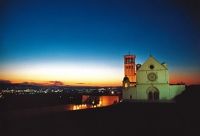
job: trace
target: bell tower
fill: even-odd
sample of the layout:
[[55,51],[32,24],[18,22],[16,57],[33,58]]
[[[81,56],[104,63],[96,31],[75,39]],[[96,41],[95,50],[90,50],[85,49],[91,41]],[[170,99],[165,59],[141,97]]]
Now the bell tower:
[[126,78],[127,76],[129,80],[131,85],[135,85],[136,83],[136,73],[135,60],[136,56],[134,55],[125,55],[124,58],[124,75]]

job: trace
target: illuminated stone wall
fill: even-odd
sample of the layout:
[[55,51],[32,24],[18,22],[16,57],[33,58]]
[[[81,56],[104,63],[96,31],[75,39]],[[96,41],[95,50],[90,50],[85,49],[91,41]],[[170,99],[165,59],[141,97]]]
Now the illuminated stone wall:
[[[138,69],[136,74],[137,80],[137,85],[140,84],[150,84],[154,83],[152,84],[163,83],[168,83],[169,81],[169,77],[168,70],[166,66],[161,64],[156,60],[152,57],[148,57],[150,58]],[[148,74],[150,74],[151,73],[155,73],[156,77],[156,79],[151,81],[151,80],[148,79]]]
[[125,99],[136,99],[137,97],[137,88],[135,87],[130,87],[126,88],[123,88],[122,98]]
[[171,99],[180,94],[185,90],[185,85],[170,85],[170,97]]

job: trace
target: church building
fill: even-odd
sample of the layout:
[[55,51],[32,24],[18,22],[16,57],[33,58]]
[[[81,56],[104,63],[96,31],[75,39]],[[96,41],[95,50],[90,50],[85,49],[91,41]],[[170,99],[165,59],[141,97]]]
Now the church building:
[[152,101],[165,100],[170,100],[174,98],[175,96],[179,94],[185,90],[185,85],[170,85],[169,80],[169,74],[168,67],[166,63],[161,63],[152,56],[149,57],[142,65],[140,64],[135,65],[135,60],[136,56],[134,55],[125,55],[124,58],[124,72],[125,76],[123,80],[123,87],[122,98],[125,100],[129,99],[134,100],[148,100]]

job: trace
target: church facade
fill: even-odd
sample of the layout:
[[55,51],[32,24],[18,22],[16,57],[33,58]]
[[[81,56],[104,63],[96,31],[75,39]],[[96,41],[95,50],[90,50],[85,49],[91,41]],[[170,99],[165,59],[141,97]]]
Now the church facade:
[[170,100],[174,98],[175,96],[179,94],[185,90],[185,85],[170,85],[169,80],[169,73],[167,64],[163,63],[161,63],[158,61],[152,56],[149,57],[142,65],[140,64],[135,65],[135,58],[137,58],[133,55],[125,55],[124,58],[124,70],[125,76],[123,80],[123,87],[122,98],[126,100],[128,99],[135,100],[148,100],[152,101],[165,100]]

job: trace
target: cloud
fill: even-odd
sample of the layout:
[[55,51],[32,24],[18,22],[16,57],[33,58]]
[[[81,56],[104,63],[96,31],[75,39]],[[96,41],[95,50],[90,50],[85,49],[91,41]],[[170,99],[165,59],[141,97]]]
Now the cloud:
[[60,86],[64,85],[64,83],[60,81],[49,81],[49,83],[53,85]]
[[11,84],[11,81],[7,80],[0,80],[0,84]]
[[44,84],[41,83],[29,82],[23,82],[18,84],[23,85],[34,85],[39,86]]
[[86,84],[84,83],[75,83],[78,84]]

